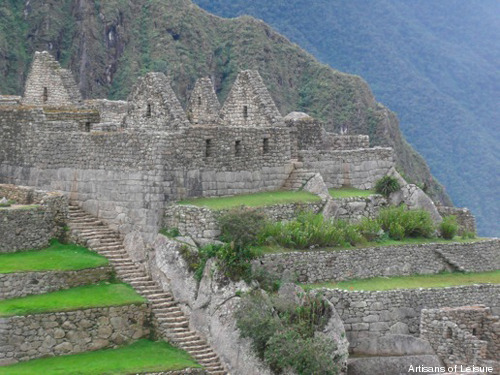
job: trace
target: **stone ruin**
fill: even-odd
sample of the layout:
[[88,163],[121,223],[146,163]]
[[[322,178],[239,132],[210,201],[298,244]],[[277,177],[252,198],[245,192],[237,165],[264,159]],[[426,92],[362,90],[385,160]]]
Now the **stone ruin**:
[[[456,213],[459,209],[434,206],[430,198],[416,186],[407,184],[395,171],[392,148],[369,146],[369,136],[338,134],[326,132],[321,122],[303,113],[294,112],[282,117],[257,71],[247,70],[239,73],[225,102],[221,106],[209,78],[199,78],[191,92],[185,112],[171,87],[169,79],[163,73],[149,73],[138,80],[126,101],[112,101],[104,99],[82,100],[71,74],[60,66],[47,52],[36,53],[23,97],[0,96],[0,183],[30,186],[45,190],[58,191],[121,234],[126,251],[136,263],[149,267],[148,250],[160,246],[153,243],[159,230],[165,223],[165,213],[171,211],[173,202],[189,197],[222,196],[273,190],[309,188],[322,197],[324,206],[317,208],[336,217],[343,208],[328,201],[327,189],[347,186],[370,190],[378,179],[386,175],[396,175],[404,185],[397,199],[414,207],[424,207],[432,212],[436,220],[440,220],[440,213]],[[474,219],[467,210],[461,209],[460,215],[469,230],[475,229]],[[358,206],[361,202],[346,202]]]

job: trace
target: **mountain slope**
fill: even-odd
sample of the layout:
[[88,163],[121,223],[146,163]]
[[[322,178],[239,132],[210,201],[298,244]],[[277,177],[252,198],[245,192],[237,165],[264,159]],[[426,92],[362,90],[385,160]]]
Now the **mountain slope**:
[[239,0],[195,0],[201,7],[226,17],[233,17],[243,14],[249,14],[262,19],[325,62],[338,69],[360,75],[368,81],[378,99],[397,112],[401,120],[403,132],[429,163],[432,171],[444,184],[457,205],[470,207],[476,215],[483,234],[500,235],[500,204],[496,197],[498,193],[499,145],[498,119],[500,115],[500,66],[500,45],[497,40],[500,33],[500,2],[493,0],[443,0],[439,1],[413,0],[317,0],[313,2],[305,0],[273,1],[257,0],[251,2]]
[[164,72],[172,76],[174,89],[183,103],[198,76],[211,75],[219,96],[223,101],[238,71],[242,69],[258,69],[283,115],[293,110],[302,110],[323,119],[331,129],[344,123],[354,132],[370,134],[374,145],[389,145],[394,146],[399,167],[416,182],[426,186],[436,200],[448,202],[446,195],[432,177],[425,162],[402,138],[397,120],[391,112],[376,102],[368,86],[360,77],[341,73],[319,63],[315,59],[262,22],[249,17],[227,20],[209,14],[187,0],[140,0],[132,2],[125,0],[94,1],[90,0],[47,0],[43,2],[26,2],[23,8],[14,0],[10,0],[0,6],[1,23],[8,20],[13,27],[4,29],[6,41],[19,34],[15,48],[2,44],[0,73],[9,78],[10,85],[0,81],[0,90],[5,93],[21,93],[22,81],[10,79],[18,73],[25,73],[33,51],[48,49],[67,67],[71,68],[80,84],[80,88],[86,97],[106,97],[124,99],[138,76],[152,70]]

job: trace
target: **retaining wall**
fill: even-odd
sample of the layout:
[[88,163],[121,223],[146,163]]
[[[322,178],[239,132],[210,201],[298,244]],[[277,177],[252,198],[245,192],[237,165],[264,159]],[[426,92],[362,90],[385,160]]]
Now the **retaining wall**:
[[93,284],[110,279],[112,272],[112,268],[107,266],[101,267],[70,271],[51,271],[29,272],[20,272],[4,274],[0,274],[0,300],[5,299],[37,294],[41,294],[62,289],[66,289],[78,286]]
[[19,362],[46,356],[64,355],[120,346],[146,336],[149,334],[148,321],[150,312],[146,304],[87,309],[63,312],[48,313],[0,318],[0,329],[3,333],[0,337],[0,365]]
[[351,291],[336,289],[323,289],[319,290],[334,304],[344,324],[351,349],[355,353],[359,343],[365,340],[374,339],[389,333],[407,333],[418,336],[420,332],[420,317],[422,309],[432,309],[446,307],[455,307],[469,305],[483,304],[490,307],[494,313],[500,310],[500,285],[490,284],[478,285],[428,289],[412,289],[381,291]]
[[468,243],[437,243],[416,245],[388,246],[332,251],[296,251],[287,253],[267,254],[261,257],[255,263],[280,276],[286,273],[296,275],[299,282],[306,282],[310,283],[358,278],[367,278],[379,276],[398,276],[418,274],[434,274],[458,267],[454,265],[465,264],[467,271],[472,272],[490,271],[500,269],[500,239]]

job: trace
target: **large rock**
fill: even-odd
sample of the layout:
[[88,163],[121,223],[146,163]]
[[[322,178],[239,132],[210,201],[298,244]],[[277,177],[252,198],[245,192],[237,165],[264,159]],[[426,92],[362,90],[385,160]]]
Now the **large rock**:
[[435,354],[429,342],[421,338],[402,334],[388,334],[386,335],[371,339],[367,339],[359,342],[355,352],[356,354],[367,355],[392,356],[413,355]]
[[303,186],[303,190],[307,191],[313,194],[318,195],[322,198],[324,199],[330,196],[329,195],[328,189],[320,173],[316,173],[313,177],[309,179],[305,185]]
[[[416,368],[419,366],[424,366],[430,368],[434,368],[442,366],[441,362],[437,356],[433,355],[416,355],[414,356],[399,356],[377,357],[370,357],[352,358],[348,360],[348,375],[397,375],[408,374],[410,366]],[[418,374],[433,374],[437,371],[429,371],[427,372],[418,372]]]
[[389,196],[389,203],[393,205],[398,205],[402,203],[406,204],[410,210],[421,209],[425,210],[429,212],[434,222],[441,222],[442,218],[437,209],[433,201],[417,186],[413,184],[407,184],[397,191],[393,193]]

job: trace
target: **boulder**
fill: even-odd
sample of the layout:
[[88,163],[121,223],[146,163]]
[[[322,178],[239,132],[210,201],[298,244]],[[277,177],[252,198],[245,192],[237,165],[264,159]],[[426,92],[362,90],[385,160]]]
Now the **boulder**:
[[[348,360],[348,375],[393,375],[408,374],[408,369],[412,366],[415,368],[419,366],[434,368],[442,366],[441,362],[436,355],[429,355],[399,356],[377,357],[368,357],[352,358]],[[428,372],[417,372],[420,374],[433,374],[437,371],[430,371]]]
[[328,197],[329,195],[328,189],[320,173],[316,173],[313,177],[308,180],[307,183],[303,186],[303,190],[310,192],[313,194],[318,195],[322,197]]
[[421,209],[425,210],[429,212],[433,221],[437,223],[442,221],[442,218],[437,209],[433,201],[417,186],[413,184],[407,184],[397,191],[393,193],[389,196],[389,203],[393,205],[398,205],[402,203],[406,204],[410,210],[415,209]]
[[430,344],[427,340],[409,335],[401,334],[388,334],[386,335],[371,339],[367,339],[359,342],[355,350],[356,354],[367,355],[391,356],[435,354]]

